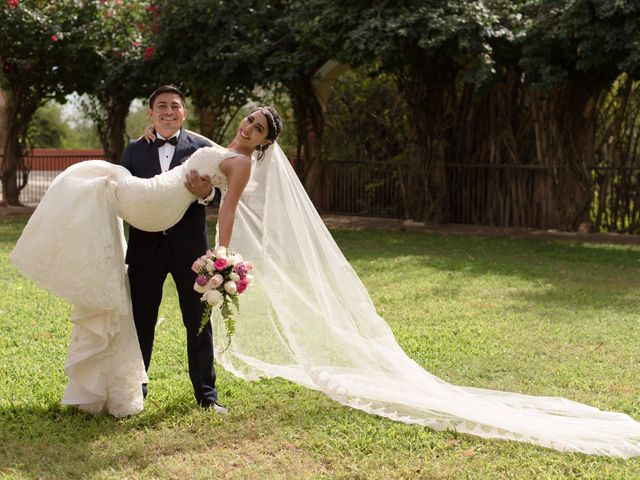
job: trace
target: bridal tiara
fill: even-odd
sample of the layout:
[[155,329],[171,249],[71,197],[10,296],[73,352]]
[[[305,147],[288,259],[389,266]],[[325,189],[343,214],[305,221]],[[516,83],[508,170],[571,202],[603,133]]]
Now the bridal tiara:
[[282,124],[280,120],[276,118],[268,108],[264,107],[259,107],[257,110],[264,114],[268,121],[272,127],[275,134],[273,140],[274,140],[278,137],[282,130]]

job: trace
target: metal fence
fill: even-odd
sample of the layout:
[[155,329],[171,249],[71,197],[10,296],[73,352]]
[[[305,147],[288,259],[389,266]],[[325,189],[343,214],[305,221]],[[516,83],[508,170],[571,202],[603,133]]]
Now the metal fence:
[[[533,165],[508,166],[481,164],[446,164],[446,173],[448,189],[447,206],[447,221],[454,223],[484,224],[502,226],[553,227],[558,215],[556,198],[567,195],[558,184],[558,171],[549,167]],[[329,162],[329,209],[331,213],[402,218],[407,215],[405,184],[411,172],[407,163],[376,162],[348,162]],[[592,199],[590,219],[596,229],[605,231],[640,232],[640,167],[597,167],[592,170]]]
[[[488,224],[500,226],[549,226],[549,221],[555,213],[553,204],[547,201],[553,192],[555,176],[550,168],[542,166],[512,166],[447,164],[446,171],[448,188],[447,209],[447,221],[455,223]],[[327,181],[328,213],[399,218],[406,218],[407,193],[405,187],[411,170],[408,163],[343,161],[328,163],[325,177]],[[640,167],[597,167],[592,170],[593,198],[591,209],[591,220],[598,230],[640,232]],[[101,150],[66,151],[48,150],[35,150],[26,163],[31,167],[26,188],[21,191],[20,201],[28,206],[37,204],[54,178],[67,167],[84,160],[105,158]]]
[[[55,177],[62,171],[71,165],[83,161],[91,159],[106,159],[102,150],[67,150],[45,149],[34,149],[31,155],[25,157],[25,163],[30,170],[28,174],[26,186],[20,191],[20,202],[26,205],[36,205],[42,197]],[[18,182],[21,183],[23,173],[19,172]],[[0,154],[0,165],[4,159]],[[2,187],[0,184],[0,195],[2,192]]]
[[369,216],[401,218],[405,216],[404,185],[400,178],[408,170],[408,164],[381,162],[367,162],[345,161],[343,162],[328,162],[329,208],[330,213]]

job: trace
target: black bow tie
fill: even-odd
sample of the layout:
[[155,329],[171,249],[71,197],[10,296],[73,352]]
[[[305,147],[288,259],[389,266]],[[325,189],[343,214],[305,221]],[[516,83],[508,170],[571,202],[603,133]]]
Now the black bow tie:
[[154,142],[157,147],[161,147],[167,143],[172,144],[170,145],[176,146],[178,141],[178,137],[174,136],[167,140],[159,138],[156,138],[155,142]]

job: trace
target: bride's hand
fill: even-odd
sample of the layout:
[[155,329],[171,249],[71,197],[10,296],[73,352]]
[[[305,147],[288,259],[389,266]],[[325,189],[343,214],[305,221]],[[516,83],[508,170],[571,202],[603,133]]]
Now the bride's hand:
[[150,143],[154,142],[156,138],[154,130],[153,125],[150,125],[144,128],[144,134],[143,136],[147,142],[148,143]]
[[211,195],[213,187],[209,176],[200,176],[196,170],[191,170],[187,175],[185,179],[185,185],[192,194],[198,198],[205,199]]

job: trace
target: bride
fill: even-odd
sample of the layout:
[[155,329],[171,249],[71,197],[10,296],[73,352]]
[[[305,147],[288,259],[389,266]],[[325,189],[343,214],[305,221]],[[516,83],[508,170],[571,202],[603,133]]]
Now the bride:
[[69,168],[55,180],[24,230],[11,258],[28,277],[74,304],[73,329],[66,371],[70,379],[63,401],[93,412],[105,409],[115,416],[134,414],[142,409],[141,385],[145,375],[133,325],[124,262],[123,219],[142,230],[161,231],[175,223],[195,198],[183,184],[184,175],[193,170],[209,177],[225,196],[220,210],[217,244],[232,247],[254,262],[254,282],[251,292],[243,296],[232,343],[225,351],[225,326],[218,314],[212,317],[219,362],[229,371],[247,380],[278,376],[322,392],[342,404],[394,420],[486,437],[527,442],[559,450],[624,457],[640,456],[640,423],[625,414],[605,411],[558,397],[540,397],[452,385],[430,374],[403,352],[385,321],[378,316],[367,291],[328,232],[275,139],[281,130],[281,121],[273,108],[261,107],[242,120],[236,136],[227,149],[217,146],[199,149],[181,166],[148,180],[133,177],[124,168],[101,161],[87,161]]

